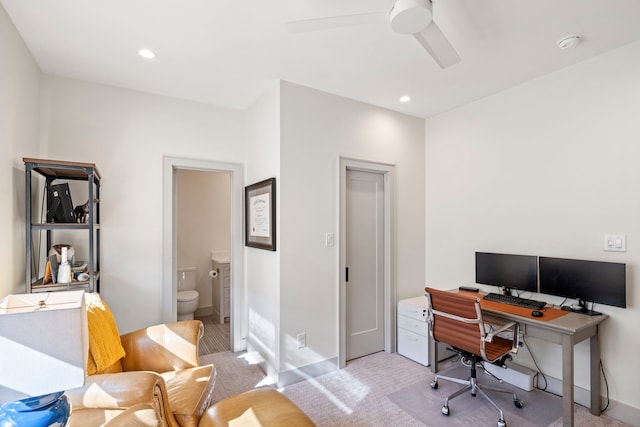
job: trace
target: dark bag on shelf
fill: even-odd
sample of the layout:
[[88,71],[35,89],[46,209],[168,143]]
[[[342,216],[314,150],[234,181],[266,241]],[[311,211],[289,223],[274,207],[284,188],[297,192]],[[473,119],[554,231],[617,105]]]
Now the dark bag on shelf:
[[68,183],[61,183],[63,184],[49,185],[47,188],[47,222],[64,223],[73,223],[77,222],[77,218],[74,209],[69,188]]

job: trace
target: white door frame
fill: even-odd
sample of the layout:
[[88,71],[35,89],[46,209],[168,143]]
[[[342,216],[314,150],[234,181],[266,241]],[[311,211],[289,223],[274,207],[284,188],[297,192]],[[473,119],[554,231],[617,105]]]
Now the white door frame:
[[244,172],[242,164],[229,163],[205,160],[190,159],[164,156],[163,161],[163,296],[162,314],[163,322],[172,322],[177,320],[177,255],[176,242],[177,236],[176,213],[176,169],[182,169],[229,173],[231,178],[231,249],[230,253],[231,263],[231,326],[231,352],[246,350],[247,311],[245,302],[246,296],[243,274],[244,270],[243,217]]
[[384,241],[383,245],[384,267],[384,274],[383,278],[384,284],[384,351],[391,353],[396,351],[396,329],[395,302],[396,298],[394,249],[395,245],[393,229],[394,221],[394,165],[376,162],[340,157],[339,162],[339,228],[338,297],[339,307],[338,311],[339,361],[339,367],[343,369],[346,365],[346,283],[345,279],[346,257],[346,169],[383,174],[384,182]]

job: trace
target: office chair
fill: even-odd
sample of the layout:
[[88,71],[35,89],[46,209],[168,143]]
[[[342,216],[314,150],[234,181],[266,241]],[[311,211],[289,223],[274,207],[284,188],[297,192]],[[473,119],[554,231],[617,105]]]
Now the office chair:
[[[427,287],[425,291],[428,305],[428,320],[430,324],[430,333],[435,341],[447,344],[462,357],[463,364],[470,366],[471,375],[468,381],[456,378],[437,375],[431,385],[433,389],[438,389],[438,380],[442,379],[465,385],[464,387],[446,398],[441,411],[443,415],[449,415],[449,401],[469,390],[474,398],[478,392],[485,398],[499,411],[500,415],[497,426],[506,427],[503,411],[482,389],[490,390],[512,394],[514,403],[517,408],[522,408],[523,402],[511,391],[477,383],[476,372],[476,365],[485,361],[503,366],[505,361],[511,358],[510,353],[516,353],[519,343],[519,325],[515,322],[510,322],[489,333],[486,332],[480,305],[480,300],[476,297],[470,297],[462,294],[434,289]],[[496,334],[511,330],[512,338],[508,339]]]

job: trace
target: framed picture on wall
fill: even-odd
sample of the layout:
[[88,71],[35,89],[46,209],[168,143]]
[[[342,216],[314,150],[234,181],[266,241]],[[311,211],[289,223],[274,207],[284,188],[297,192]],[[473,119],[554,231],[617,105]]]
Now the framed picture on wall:
[[271,178],[245,187],[245,245],[251,247],[272,251],[276,251],[276,199],[275,178]]

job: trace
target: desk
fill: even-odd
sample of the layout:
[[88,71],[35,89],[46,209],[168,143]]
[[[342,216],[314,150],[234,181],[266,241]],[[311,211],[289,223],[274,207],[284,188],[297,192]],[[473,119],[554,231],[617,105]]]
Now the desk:
[[[484,320],[489,323],[493,320],[500,321],[515,321],[519,323],[521,330],[526,336],[533,337],[562,345],[562,388],[563,426],[574,426],[574,345],[588,338],[590,339],[590,409],[592,414],[599,416],[601,403],[600,392],[600,357],[598,331],[600,323],[607,319],[608,315],[591,316],[575,313],[568,313],[560,317],[547,321],[527,315],[516,314],[500,310],[501,305],[508,311],[511,306],[499,303],[485,304],[482,298],[483,294],[469,293],[473,296],[479,296]],[[432,372],[437,373],[438,367],[437,346],[433,344],[433,338],[430,333],[429,357]],[[545,310],[558,310],[552,307]]]

